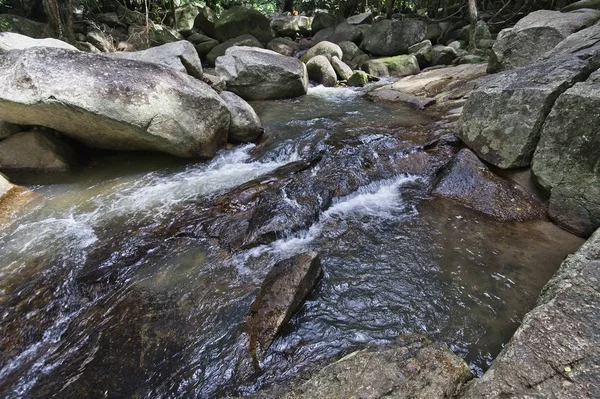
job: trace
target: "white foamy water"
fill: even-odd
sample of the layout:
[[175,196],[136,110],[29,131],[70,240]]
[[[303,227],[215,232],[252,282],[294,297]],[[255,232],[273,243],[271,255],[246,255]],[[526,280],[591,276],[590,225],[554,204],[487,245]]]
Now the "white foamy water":
[[[249,251],[247,256],[255,257],[267,252],[277,253],[287,255],[294,254],[304,251],[308,245],[320,235],[325,225],[335,219],[341,219],[358,215],[381,219],[397,218],[400,211],[406,216],[401,195],[400,188],[405,184],[416,180],[417,176],[400,176],[393,179],[375,182],[360,188],[355,192],[349,195],[335,199],[330,207],[322,213],[318,221],[307,230],[295,234],[289,237],[278,240],[268,245],[255,248]],[[412,209],[409,214],[415,214],[416,210]]]
[[349,88],[345,87],[325,87],[320,85],[313,87],[309,87],[307,95],[309,96],[320,97],[329,100],[333,102],[346,102],[355,98],[361,94],[360,92],[354,89]]

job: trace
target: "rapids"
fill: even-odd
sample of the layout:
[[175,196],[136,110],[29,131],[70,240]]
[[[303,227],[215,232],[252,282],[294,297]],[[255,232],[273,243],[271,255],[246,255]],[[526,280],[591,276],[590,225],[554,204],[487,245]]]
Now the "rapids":
[[[384,344],[401,333],[420,332],[446,343],[480,375],[510,337],[564,257],[583,242],[545,221],[501,223],[448,201],[430,198],[429,191],[438,171],[452,155],[452,145],[424,150],[444,133],[433,117],[399,105],[382,105],[363,100],[360,90],[315,88],[300,99],[253,103],[266,128],[262,142],[225,149],[209,162],[186,162],[155,154],[97,154],[88,168],[60,183],[30,186],[37,196],[35,203],[20,212],[17,220],[0,228],[0,397],[192,397],[207,398],[250,393],[264,385],[285,379],[318,361],[366,343]],[[279,260],[310,249],[320,253],[325,277],[269,350],[259,370],[247,370],[243,319],[269,267]]]

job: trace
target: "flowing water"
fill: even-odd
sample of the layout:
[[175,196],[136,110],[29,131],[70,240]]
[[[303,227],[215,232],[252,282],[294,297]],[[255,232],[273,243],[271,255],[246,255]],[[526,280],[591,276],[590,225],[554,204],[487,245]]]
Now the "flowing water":
[[[264,141],[224,150],[213,161],[192,163],[152,154],[99,154],[84,171],[62,183],[31,187],[37,196],[34,205],[23,210],[16,221],[0,230],[0,397],[191,397],[208,398],[251,393],[261,386],[288,378],[313,363],[366,343],[385,344],[401,333],[420,332],[446,343],[478,373],[486,369],[519,324],[522,315],[534,306],[538,293],[565,257],[583,242],[547,222],[501,223],[445,200],[429,198],[432,175],[411,167],[404,170],[376,166],[382,159],[411,160],[436,129],[432,119],[408,108],[366,102],[353,90],[313,88],[303,99],[254,103],[267,131]],[[243,320],[262,281],[275,261],[312,249],[320,254],[325,274],[312,294],[270,348],[257,370],[247,371]],[[270,193],[274,220],[290,226],[241,245],[229,245],[199,227],[220,201],[245,184],[270,185],[283,167],[317,158],[311,169],[277,178],[288,181],[303,173],[324,185],[314,191],[299,182]],[[360,177],[354,168],[368,170]]]

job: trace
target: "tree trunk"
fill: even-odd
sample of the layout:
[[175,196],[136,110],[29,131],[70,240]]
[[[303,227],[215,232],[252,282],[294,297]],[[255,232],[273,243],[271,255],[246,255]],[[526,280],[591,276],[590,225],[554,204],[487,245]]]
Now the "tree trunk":
[[469,50],[472,51],[477,48],[476,37],[476,31],[478,14],[476,0],[468,0],[468,7],[470,24],[469,33]]
[[43,5],[44,5],[44,9],[48,18],[48,22],[50,27],[58,37],[69,42],[74,42],[73,19],[73,7],[72,0],[66,0],[60,1],[60,6],[58,0],[44,0]]
[[390,19],[393,12],[394,6],[394,1],[396,0],[386,0],[387,5],[386,18]]

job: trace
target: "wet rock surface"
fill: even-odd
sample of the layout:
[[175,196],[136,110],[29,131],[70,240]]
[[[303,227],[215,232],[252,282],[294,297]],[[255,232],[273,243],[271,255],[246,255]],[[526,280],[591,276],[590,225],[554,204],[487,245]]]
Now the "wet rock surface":
[[434,195],[450,199],[470,208],[474,209],[501,221],[521,221],[531,219],[543,219],[546,215],[544,207],[536,201],[522,188],[514,183],[496,176],[472,151],[462,148],[457,154],[432,191]]
[[231,113],[231,120],[228,140],[235,143],[244,142],[250,142],[258,139],[264,132],[262,125],[258,116],[251,106],[244,100],[232,92],[222,91],[220,95],[226,103]]
[[401,335],[395,343],[380,347],[371,347],[353,352],[326,366],[312,371],[283,385],[271,388],[252,396],[253,399],[264,399],[277,397],[284,399],[309,399],[316,398],[341,399],[358,397],[375,399],[392,398],[439,398],[452,397],[459,387],[473,377],[467,365],[462,359],[451,352],[446,345],[433,343],[423,335]]
[[515,397],[565,398],[597,398],[600,394],[598,360],[600,356],[600,337],[598,321],[600,310],[600,231],[597,231],[579,250],[564,261],[556,274],[543,289],[536,308],[525,316],[520,327],[483,377],[473,382],[461,397],[465,399]]
[[52,48],[33,48],[27,50],[13,51],[0,57],[0,84],[3,88],[0,98],[0,119],[13,123],[27,125],[39,125],[52,128],[92,147],[120,150],[148,150],[164,152],[183,157],[211,157],[224,145],[229,127],[230,114],[225,104],[215,91],[203,82],[165,67],[150,63],[110,58],[105,56]]
[[249,335],[249,350],[254,359],[258,359],[262,357],[278,334],[302,304],[304,299],[314,288],[322,274],[322,267],[317,253],[311,252],[284,260],[274,265],[264,281],[259,292],[251,306],[246,321],[246,330]]

